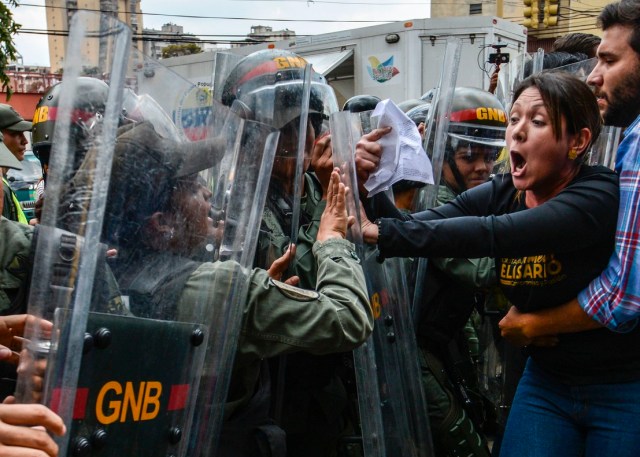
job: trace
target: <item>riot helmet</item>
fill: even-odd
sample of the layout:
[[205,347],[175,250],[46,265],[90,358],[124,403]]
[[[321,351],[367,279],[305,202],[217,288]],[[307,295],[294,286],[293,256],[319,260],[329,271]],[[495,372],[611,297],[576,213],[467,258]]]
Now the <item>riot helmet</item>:
[[451,170],[456,182],[457,192],[462,192],[469,187],[466,183],[456,163],[456,157],[460,156],[464,160],[470,163],[482,155],[485,163],[495,163],[505,145],[505,137],[507,122],[507,117],[503,107],[497,98],[493,94],[477,88],[465,87],[457,87],[454,93],[445,153],[445,159]]
[[[72,110],[72,122],[73,136],[78,142],[87,137],[89,133],[103,116],[109,89],[107,84],[101,80],[89,77],[79,77],[77,87],[77,100],[81,103]],[[62,86],[60,82],[51,87],[42,97],[37,105],[33,119],[32,142],[33,153],[41,162],[45,183],[47,174],[51,148],[57,119],[57,114]],[[74,169],[78,166],[83,154],[78,154]],[[78,151],[84,148],[77,143]]]
[[[300,116],[300,108],[302,104],[304,73],[307,62],[304,58],[289,51],[272,49],[258,51],[243,58],[231,71],[225,82],[222,95],[222,103],[240,114],[278,129],[281,129]],[[339,110],[335,94],[322,75],[312,71],[311,80],[311,90],[309,106],[309,119],[317,137],[321,134],[330,114]]]
[[429,103],[425,101],[420,99],[409,99],[401,102],[397,104],[398,108],[399,108],[405,113],[414,108]]
[[427,124],[431,110],[431,103],[424,103],[413,108],[407,111],[406,114],[417,126],[422,123]]
[[357,95],[348,99],[343,106],[342,110],[352,112],[354,113],[368,111],[375,109],[376,105],[382,100],[378,97],[373,95]]

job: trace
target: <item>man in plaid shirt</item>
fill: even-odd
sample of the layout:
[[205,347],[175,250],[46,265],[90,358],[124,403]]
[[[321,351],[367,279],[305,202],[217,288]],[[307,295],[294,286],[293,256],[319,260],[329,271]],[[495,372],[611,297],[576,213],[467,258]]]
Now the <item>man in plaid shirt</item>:
[[503,336],[518,345],[537,344],[553,344],[552,335],[585,330],[602,326],[619,331],[627,331],[635,326],[640,315],[640,0],[622,0],[605,6],[597,20],[603,31],[603,38],[597,52],[598,62],[586,82],[593,86],[605,124],[627,128],[617,151],[615,167],[620,176],[620,201],[615,250],[605,271],[574,299],[562,306],[524,315],[513,308],[500,324]]

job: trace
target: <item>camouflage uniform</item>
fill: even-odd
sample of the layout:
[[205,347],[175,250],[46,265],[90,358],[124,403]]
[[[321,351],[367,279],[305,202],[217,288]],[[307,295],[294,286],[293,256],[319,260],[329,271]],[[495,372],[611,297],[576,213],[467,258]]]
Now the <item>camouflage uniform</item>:
[[[325,354],[353,349],[361,344],[372,331],[373,319],[367,298],[364,276],[352,244],[346,240],[331,239],[322,243],[316,242],[311,250],[317,265],[317,292],[300,289],[270,279],[266,271],[255,268],[250,274],[249,296],[244,306],[242,325],[225,412],[225,423],[222,430],[219,456],[246,456],[275,455],[283,450],[279,441],[283,438],[267,419],[269,403],[268,384],[264,377],[263,359],[302,350],[312,354]],[[172,318],[185,322],[196,321],[203,312],[211,309],[221,302],[227,292],[226,288],[208,286],[227,277],[237,279],[237,265],[233,262],[200,263],[181,258],[185,268],[165,268],[170,259],[167,254],[149,254],[149,258],[136,263],[152,274],[155,268],[172,272],[172,278],[156,278],[157,289],[150,289],[146,273],[133,271],[116,273],[123,291],[130,295],[132,310],[137,315],[134,294],[151,296],[150,318]],[[136,279],[126,284],[126,275]],[[186,272],[173,275],[178,270]],[[177,300],[171,299],[175,293]]]
[[0,270],[0,315],[20,314],[26,312],[26,301],[27,281],[31,270],[30,266],[29,257],[33,235],[33,227],[15,222],[2,218],[0,225],[0,238],[2,242],[2,248],[0,252],[0,260],[2,268]]

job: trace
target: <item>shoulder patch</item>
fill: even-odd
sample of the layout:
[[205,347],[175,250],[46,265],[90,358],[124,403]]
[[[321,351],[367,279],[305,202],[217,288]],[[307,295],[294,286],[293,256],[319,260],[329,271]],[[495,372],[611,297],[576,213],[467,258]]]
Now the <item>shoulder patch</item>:
[[289,285],[283,282],[275,280],[271,278],[269,280],[270,285],[275,287],[286,297],[294,300],[306,302],[307,301],[313,301],[319,298],[320,294],[316,291],[303,289],[295,286]]

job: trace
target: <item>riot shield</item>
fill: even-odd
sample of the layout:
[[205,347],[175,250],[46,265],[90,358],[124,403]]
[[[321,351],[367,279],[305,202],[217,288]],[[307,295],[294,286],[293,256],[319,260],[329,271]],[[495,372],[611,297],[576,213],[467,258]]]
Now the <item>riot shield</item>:
[[275,158],[264,211],[262,236],[255,266],[267,268],[282,255],[291,241],[296,239],[301,222],[300,196],[303,192],[304,176],[308,168],[314,139],[325,133],[329,113],[337,111],[337,102],[334,92],[321,76],[314,72],[303,58],[290,54],[282,55],[278,54],[271,55],[256,53],[255,58],[260,60],[252,61],[254,55],[246,56],[230,74],[225,85],[227,89],[223,99],[233,112],[238,112],[244,117],[272,126],[281,132]]
[[[410,302],[407,290],[403,264],[401,259],[390,259],[381,265],[376,261],[375,249],[363,246],[358,223],[350,233],[353,241],[360,244],[361,254],[376,323],[372,337],[361,347],[353,352],[364,449],[366,457],[392,455],[415,456],[428,456],[433,455],[426,403],[421,384],[418,350],[410,314]],[[354,160],[355,145],[362,133],[359,114],[343,112],[331,115],[331,125],[334,165],[340,167],[349,187],[353,190],[349,198],[348,209],[358,220],[360,215]]]
[[[87,393],[79,387],[79,378],[93,291],[102,287],[106,277],[102,263],[107,248],[99,242],[106,203],[106,186],[110,176],[114,142],[118,125],[131,32],[124,24],[107,15],[97,15],[79,11],[72,17],[59,106],[40,114],[40,118],[56,121],[43,216],[38,232],[28,310],[37,320],[25,330],[27,344],[24,362],[25,371],[19,375],[16,396],[19,402],[40,400],[59,414],[69,428],[74,418],[85,411],[78,406],[77,398],[87,398]],[[84,177],[83,193],[79,196],[71,183],[78,167],[89,154],[93,157],[93,167]],[[100,81],[91,81],[87,93],[80,82],[86,74],[98,74],[109,79],[109,86]],[[58,439],[61,456],[75,446],[71,432]],[[104,104],[99,108],[88,103],[96,86],[105,88],[101,95]],[[72,193],[82,199],[83,205],[68,208]],[[44,362],[46,356],[46,371],[43,390],[38,386]],[[55,323],[52,331],[42,331],[44,321]]]
[[[434,184],[428,185],[420,191],[416,200],[414,211],[427,210],[435,205],[441,175],[447,140],[451,110],[456,83],[461,53],[461,42],[457,39],[448,38],[445,52],[445,59],[440,78],[440,82],[432,103],[434,109],[427,125],[424,146],[425,150],[430,157],[433,168]],[[412,320],[416,325],[419,314],[419,310],[424,294],[423,288],[427,269],[427,259],[421,257],[416,264],[414,294],[412,298]]]
[[593,58],[582,61],[567,65],[566,65],[551,69],[549,70],[555,72],[560,71],[569,73],[573,75],[581,80],[585,82],[588,76],[595,67],[597,63],[597,58]]
[[[296,150],[296,165],[294,177],[293,203],[291,223],[291,230],[290,237],[292,245],[297,243],[300,220],[300,202],[303,191],[302,178],[306,149],[307,138],[303,135],[299,135]],[[312,65],[307,63],[304,70],[303,77],[302,94],[301,109],[298,127],[298,132],[306,132],[308,125],[309,107],[311,91],[311,85]]]
[[[124,35],[115,52],[103,111],[78,124],[84,94],[78,89],[78,71],[68,61],[62,98],[67,104],[59,107],[43,223],[39,231],[29,309],[44,324],[27,329],[26,372],[19,377],[19,400],[26,401],[39,398],[62,416],[69,432],[60,442],[61,455],[79,455],[93,451],[105,456],[212,455],[216,446],[237,343],[266,187],[279,133],[273,128],[226,113],[225,128],[216,133],[204,127],[205,137],[193,142],[185,138],[162,107],[146,94],[124,88],[126,65],[116,68],[115,62],[126,63],[130,32],[116,20],[111,29],[122,28]],[[223,206],[223,232],[212,227],[209,178],[216,179],[224,174],[227,197]],[[224,245],[227,261],[212,263],[211,245]],[[173,74],[150,60],[144,60],[155,74],[147,79]],[[90,33],[72,34],[69,44],[81,46],[83,37],[99,36],[89,28]],[[159,87],[178,87],[180,80],[153,82]],[[44,364],[44,389],[37,388]],[[192,277],[197,272],[211,279],[199,281]],[[132,88],[136,79],[135,72],[126,78]],[[230,164],[223,172],[219,163]]]
[[542,71],[544,67],[544,50],[540,47],[532,57],[532,66],[530,74],[525,74],[525,76],[528,76],[536,74]]
[[498,78],[498,84],[495,94],[504,107],[506,112],[509,112],[515,86],[525,78],[525,67],[531,65],[532,56],[526,52],[512,58],[508,65],[502,65]]
[[[198,179],[211,194],[211,210],[209,214],[218,233],[205,241],[197,260],[224,262],[226,274],[217,278],[199,291],[198,307],[189,311],[188,321],[201,321],[206,315],[206,324],[210,329],[203,371],[197,397],[192,429],[185,455],[214,455],[223,419],[224,407],[242,319],[242,304],[246,301],[249,273],[254,257],[260,223],[279,134],[277,130],[261,123],[239,117],[212,97],[210,88],[196,86],[144,55],[134,54],[130,68],[133,72],[138,98],[145,96],[162,97],[163,109],[168,110],[186,150],[210,144],[224,152],[205,169],[198,170]],[[215,313],[211,313],[211,296],[215,296]],[[147,120],[149,114],[141,116]]]
[[213,291],[222,301],[211,302],[201,301],[200,309],[194,312],[194,316],[207,315],[212,304],[221,306],[221,310],[214,315],[203,380],[197,403],[205,406],[197,411],[197,423],[190,441],[191,449],[186,455],[203,456],[215,455],[219,433],[222,426],[224,407],[231,377],[232,369],[241,328],[244,305],[247,298],[250,270],[254,260],[260,224],[279,135],[278,131],[266,125],[229,115],[225,129],[228,129],[226,154],[233,158],[224,162],[233,164],[228,169],[220,167],[218,182],[223,183],[228,199],[223,207],[224,221],[224,232],[221,238],[219,253],[219,260],[234,271],[231,276],[208,285],[202,293],[210,297]]
[[590,165],[603,165],[609,167],[607,168],[615,169],[616,154],[622,134],[622,130],[620,127],[610,126],[604,126],[596,142],[591,147],[587,154],[586,163]]
[[[622,132],[622,128],[604,125],[602,130],[598,138],[587,153],[585,163],[592,165],[603,165],[613,169],[615,168],[615,156]],[[560,71],[569,73],[586,82],[587,77],[595,67],[597,63],[597,57],[568,65],[562,66],[549,71]]]
[[223,90],[226,79],[232,70],[242,58],[243,56],[235,53],[218,51],[214,54],[214,58],[212,78],[213,96],[214,99],[221,103]]

